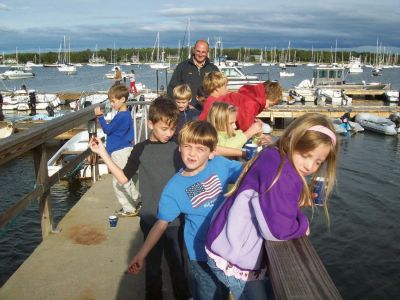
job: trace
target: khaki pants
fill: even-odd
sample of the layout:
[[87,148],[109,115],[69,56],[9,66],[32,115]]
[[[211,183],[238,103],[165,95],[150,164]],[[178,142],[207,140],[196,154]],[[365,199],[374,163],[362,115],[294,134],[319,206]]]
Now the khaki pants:
[[[126,212],[134,212],[135,208],[138,203],[139,197],[140,195],[133,181],[129,180],[126,184],[120,184],[114,176],[113,179],[113,186],[116,197],[118,201],[121,205],[125,213]],[[132,147],[128,147],[112,152],[111,157],[115,164],[122,169],[124,168],[127,162],[129,156],[132,150]]]

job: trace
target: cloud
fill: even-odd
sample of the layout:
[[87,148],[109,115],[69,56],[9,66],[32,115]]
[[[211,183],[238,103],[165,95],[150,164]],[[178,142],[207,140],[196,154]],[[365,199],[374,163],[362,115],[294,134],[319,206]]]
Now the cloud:
[[[152,47],[157,33],[160,32],[161,45],[176,47],[179,41],[183,40],[189,17],[192,43],[197,38],[210,38],[210,43],[214,43],[215,37],[222,37],[224,47],[287,47],[289,39],[293,47],[306,48],[328,48],[338,42],[338,47],[356,47],[375,44],[378,37],[386,46],[400,46],[398,35],[400,7],[397,0],[381,0],[377,3],[370,3],[363,0],[350,0],[322,1],[318,2],[306,0],[300,1],[282,0],[266,4],[260,0],[247,0],[245,8],[240,0],[230,0],[229,5],[219,5],[216,1],[205,0],[199,4],[183,5],[172,3],[167,0],[163,1],[155,0],[150,3],[144,2],[139,7],[140,13],[135,13],[132,17],[132,10],[123,10],[109,2],[105,2],[95,7],[88,1],[79,2],[79,10],[74,12],[74,16],[69,15],[67,10],[53,20],[54,11],[66,8],[69,4],[54,2],[52,8],[45,11],[45,7],[50,5],[48,0],[40,0],[40,6],[31,7],[32,13],[17,22],[13,23],[16,18],[0,19],[2,23],[12,27],[0,26],[2,37],[0,41],[0,49],[15,49],[15,46],[31,44],[32,47],[39,42],[57,48],[64,34],[71,36],[71,44],[75,47],[93,47],[97,43],[102,47],[112,47],[115,40],[117,47]],[[23,0],[13,0],[18,2],[19,7],[23,5]],[[112,13],[114,8],[118,9],[118,13]],[[41,16],[41,25],[36,25]],[[10,32],[5,37],[3,32]],[[0,3],[0,11],[8,8],[3,9]],[[37,36],[32,38],[32,32]]]
[[4,10],[8,10],[7,4],[6,6],[4,3],[0,3],[0,11]]

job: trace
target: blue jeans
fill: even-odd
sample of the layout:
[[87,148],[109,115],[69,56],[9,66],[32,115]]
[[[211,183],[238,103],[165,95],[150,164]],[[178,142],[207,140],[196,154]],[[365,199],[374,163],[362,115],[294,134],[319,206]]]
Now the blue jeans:
[[[166,230],[162,237],[148,254],[145,260],[145,268],[146,272],[145,276],[146,294],[146,300],[159,300],[163,299],[162,290],[162,258],[164,253],[169,268],[173,292],[175,298],[181,300],[186,300],[190,298],[188,282],[184,266],[184,262],[182,253],[183,241],[183,231],[181,226],[169,226]],[[148,234],[151,229],[153,224],[147,224],[141,217],[140,226],[144,236],[144,240],[147,238]]]
[[222,283],[229,288],[231,292],[235,297],[236,300],[258,300],[275,299],[272,290],[269,280],[266,278],[262,280],[246,281],[241,280],[236,278],[232,276],[228,276],[220,269],[216,265],[214,260],[208,257],[208,265],[212,271]]
[[217,278],[211,270],[205,261],[193,261],[189,261],[190,276],[192,284],[192,296],[194,300],[227,300],[229,295],[229,291]]

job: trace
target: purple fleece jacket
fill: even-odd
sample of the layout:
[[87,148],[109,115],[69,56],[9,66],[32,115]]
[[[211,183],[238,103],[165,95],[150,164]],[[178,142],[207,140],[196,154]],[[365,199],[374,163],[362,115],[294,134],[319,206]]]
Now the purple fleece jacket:
[[291,162],[285,157],[282,171],[278,180],[268,192],[266,192],[277,174],[281,159],[277,149],[269,147],[263,150],[246,175],[235,194],[227,198],[216,212],[210,225],[206,243],[206,249],[239,268],[246,271],[258,270],[264,267],[265,259],[263,245],[264,240],[282,241],[299,238],[304,235],[308,227],[308,219],[299,208],[298,203],[299,196],[302,190],[302,181]]

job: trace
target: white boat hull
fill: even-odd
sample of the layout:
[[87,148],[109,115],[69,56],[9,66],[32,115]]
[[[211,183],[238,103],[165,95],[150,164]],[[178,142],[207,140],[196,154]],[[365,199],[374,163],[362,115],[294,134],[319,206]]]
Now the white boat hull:
[[396,124],[388,119],[371,114],[367,113],[360,113],[358,114],[357,114],[355,119],[357,123],[358,123],[367,130],[387,135],[397,135],[397,131],[395,125]]

